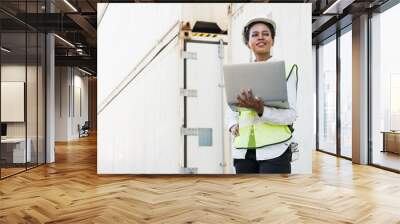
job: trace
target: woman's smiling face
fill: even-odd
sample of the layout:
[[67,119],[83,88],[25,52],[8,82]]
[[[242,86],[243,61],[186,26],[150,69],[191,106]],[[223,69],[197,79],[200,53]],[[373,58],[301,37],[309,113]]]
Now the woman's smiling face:
[[269,54],[272,46],[273,46],[274,42],[272,38],[271,30],[270,30],[268,26],[263,23],[258,23],[251,26],[249,33],[249,38],[248,45],[251,50],[256,54]]

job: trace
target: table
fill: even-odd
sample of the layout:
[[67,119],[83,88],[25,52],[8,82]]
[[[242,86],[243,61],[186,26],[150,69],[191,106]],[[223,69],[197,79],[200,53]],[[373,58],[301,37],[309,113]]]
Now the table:
[[390,152],[398,154],[400,154],[400,132],[398,131],[384,131],[380,133],[383,133],[383,151],[381,152]]

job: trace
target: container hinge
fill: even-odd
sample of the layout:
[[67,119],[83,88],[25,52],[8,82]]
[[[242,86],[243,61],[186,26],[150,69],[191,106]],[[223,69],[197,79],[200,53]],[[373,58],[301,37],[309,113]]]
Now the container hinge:
[[198,60],[197,59],[197,54],[196,52],[192,52],[184,51],[182,49],[181,54],[184,59]]
[[193,89],[185,89],[181,88],[180,90],[180,94],[181,96],[192,97],[197,97],[197,90]]
[[199,133],[199,129],[197,128],[187,128],[181,127],[181,135],[193,136],[197,136]]

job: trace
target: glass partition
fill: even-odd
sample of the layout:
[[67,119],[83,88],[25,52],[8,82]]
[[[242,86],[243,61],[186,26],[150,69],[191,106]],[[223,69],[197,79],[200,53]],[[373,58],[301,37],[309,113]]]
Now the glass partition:
[[27,78],[26,53],[26,32],[12,33],[3,33],[1,35],[2,56],[1,57],[1,108],[0,106],[1,114],[2,135],[1,144],[1,155],[2,167],[1,174],[3,178],[25,170],[26,168],[26,162],[31,162],[31,152],[29,149],[30,141],[27,145],[26,132],[27,134],[26,115],[26,93],[27,87],[26,82]]
[[[0,12],[0,39],[1,53],[0,60],[1,102],[0,109],[1,127],[0,162],[0,177],[1,179],[37,166],[37,165],[45,163],[45,69],[45,61],[46,57],[45,46],[46,42],[44,34],[29,25],[17,20],[8,14]],[[40,13],[44,12],[43,7],[45,1],[20,1],[16,2],[4,1],[0,1],[0,7],[10,7],[16,10],[17,16],[24,15],[25,12],[32,13]]]

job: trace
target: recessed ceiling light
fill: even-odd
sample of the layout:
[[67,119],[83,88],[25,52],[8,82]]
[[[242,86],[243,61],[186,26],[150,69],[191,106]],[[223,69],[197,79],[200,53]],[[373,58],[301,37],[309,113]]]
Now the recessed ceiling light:
[[70,42],[60,36],[56,34],[53,35],[68,45],[74,48],[75,48],[75,45],[74,45]]
[[1,51],[3,51],[7,53],[10,53],[12,51],[4,47],[1,47]]
[[79,70],[84,73],[90,76],[92,76],[92,74],[87,71],[82,69],[78,67],[78,71]]
[[68,0],[64,0],[64,1],[73,11],[78,12],[78,11]]
[[344,9],[354,2],[354,0],[335,0],[327,9],[326,8],[322,14],[342,14]]

